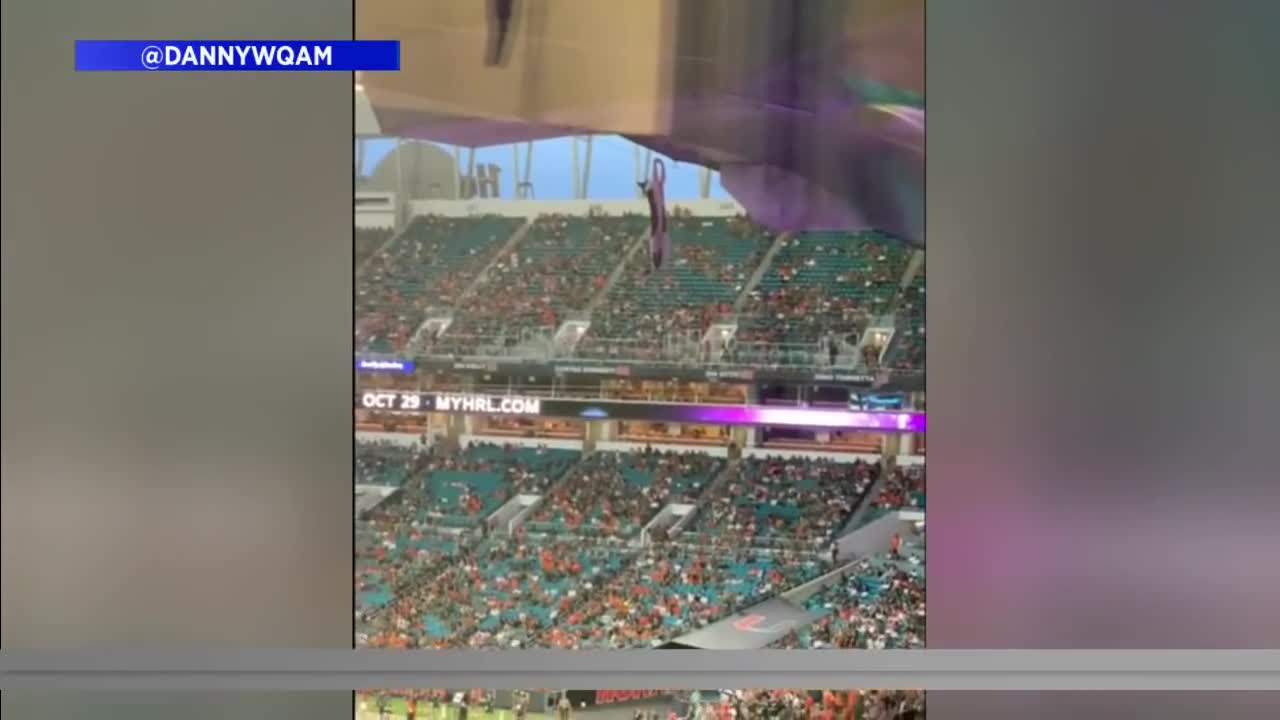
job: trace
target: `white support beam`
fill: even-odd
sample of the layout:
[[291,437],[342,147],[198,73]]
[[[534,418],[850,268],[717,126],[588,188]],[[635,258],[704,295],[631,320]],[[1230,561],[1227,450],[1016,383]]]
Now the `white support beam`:
[[589,186],[591,167],[593,144],[593,135],[586,135],[586,150],[582,176],[581,187],[582,192],[581,199],[585,199],[589,197]]
[[521,181],[519,147],[519,143],[512,143],[512,152],[513,162],[511,176],[511,180],[513,187],[512,198],[519,198],[518,187]]
[[574,135],[569,137],[571,144],[571,160],[572,166],[571,170],[573,181],[573,198],[578,199],[582,198],[581,189],[580,160],[579,156],[578,137]]
[[401,150],[403,143],[402,138],[397,137],[394,150],[396,171],[396,198],[395,227],[397,231],[403,228],[405,217],[405,210],[409,205],[409,200],[406,196],[404,190],[403,162]]
[[457,145],[453,145],[453,154],[455,163],[454,170],[454,174],[455,198],[462,199],[462,189],[461,178],[462,174],[461,153],[461,148]]

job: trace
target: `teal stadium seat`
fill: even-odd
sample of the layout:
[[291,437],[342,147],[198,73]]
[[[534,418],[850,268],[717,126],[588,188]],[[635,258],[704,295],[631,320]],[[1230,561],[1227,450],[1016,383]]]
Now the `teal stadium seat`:
[[672,219],[670,229],[675,259],[657,273],[649,274],[649,253],[638,253],[631,258],[625,271],[604,302],[593,314],[592,327],[585,341],[597,338],[640,340],[654,339],[669,331],[704,331],[708,320],[717,317],[720,307],[731,308],[772,244],[773,236],[740,218],[681,217]]
[[[437,520],[446,522],[452,526],[470,526],[492,513],[516,493],[527,489],[511,479],[510,474],[523,467],[548,481],[558,477],[577,461],[581,454],[576,451],[561,449],[544,449],[484,444],[472,444],[460,456],[462,463],[477,469],[437,469],[426,474],[423,485],[428,512],[436,514]],[[468,495],[480,501],[478,509],[470,510],[462,504]]]
[[[898,612],[904,607],[904,598],[910,598],[910,604],[924,601],[925,584],[924,565],[911,562],[912,555],[923,561],[924,547],[904,541],[902,559],[895,559],[886,554],[861,559],[857,572],[852,573],[842,582],[827,587],[805,600],[804,607],[820,618],[777,645],[789,648],[810,648],[821,642],[825,647],[868,648],[872,640],[883,639],[887,649],[900,649],[924,647],[924,620],[913,613]],[[840,613],[855,607],[862,622],[844,620]],[[894,584],[913,586],[910,591],[901,587],[894,589]],[[864,621],[873,624],[871,629],[864,627]]]
[[926,287],[925,266],[922,264],[912,282],[902,293],[899,303],[899,310],[907,317],[907,329],[897,343],[899,347],[895,354],[894,365],[902,369],[923,370],[925,366],[926,330]]
[[361,266],[365,261],[384,245],[387,240],[392,236],[393,230],[389,228],[356,228],[354,238],[354,261],[357,268]]
[[626,250],[645,230],[648,221],[638,216],[598,217],[540,216],[524,237],[491,271],[477,293],[460,304],[458,314],[447,335],[470,337],[518,336],[527,328],[555,329],[565,312],[585,310],[598,290],[592,282],[597,278],[605,278],[615,268]]
[[861,311],[877,317],[891,308],[909,256],[904,246],[879,233],[810,232],[791,238],[775,256],[743,313],[749,318],[740,329],[741,341],[810,344],[816,342],[827,332],[848,333],[852,323],[844,318],[844,311]]
[[845,527],[861,498],[874,482],[874,466],[861,463],[841,463],[813,459],[747,458],[740,463],[738,474],[721,488],[695,520],[693,531],[712,538],[728,534],[743,541],[766,547],[798,541],[812,547],[825,546],[834,534]]
[[433,307],[447,307],[455,301],[480,271],[486,266],[522,223],[520,219],[494,216],[474,218],[447,218],[436,216],[416,217],[391,248],[372,257],[356,285],[355,313],[357,332],[357,347],[365,351],[388,353],[404,350],[404,343],[425,320],[427,311]]
[[707,488],[724,463],[703,453],[596,452],[575,467],[562,484],[552,490],[528,527],[533,531],[560,533],[572,530],[593,535],[632,537],[666,504],[679,501],[691,501]]

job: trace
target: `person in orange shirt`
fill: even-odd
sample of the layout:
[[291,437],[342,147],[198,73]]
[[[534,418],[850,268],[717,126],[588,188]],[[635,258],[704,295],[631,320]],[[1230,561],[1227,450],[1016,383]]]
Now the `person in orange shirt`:
[[846,695],[844,705],[844,711],[842,716],[843,720],[855,720],[857,714],[857,710],[861,696],[859,692],[851,690]]
[[415,720],[417,711],[417,706],[418,702],[417,691],[410,690],[408,696],[406,703],[407,705],[407,720]]

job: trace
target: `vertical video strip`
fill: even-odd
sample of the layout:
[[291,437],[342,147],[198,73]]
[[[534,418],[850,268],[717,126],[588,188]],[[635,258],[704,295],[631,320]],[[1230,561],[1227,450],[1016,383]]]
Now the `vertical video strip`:
[[[616,75],[575,74],[584,107],[606,107],[626,71],[644,88],[652,63],[622,63],[610,38],[620,7],[504,5],[504,63],[486,62],[485,38],[403,36],[405,64],[394,78],[366,72],[359,88],[383,137],[361,141],[356,206],[356,645],[363,648],[754,649],[921,648],[926,640],[923,236],[918,233],[918,179],[897,170],[923,161],[923,89],[878,55],[905,51],[858,40],[859,32],[921,31],[924,15],[911,10],[861,17],[849,7],[820,23],[808,14],[774,18],[790,50],[766,52],[769,70],[761,76],[732,59],[718,60],[739,86],[738,100],[688,87],[626,97],[650,111],[673,101],[678,122],[663,127],[582,110],[574,134],[543,125],[533,110],[503,125],[404,109],[406,91],[421,107],[482,105],[489,114],[511,116],[502,78],[529,62],[551,76],[587,56]],[[428,8],[357,3],[359,25],[388,31],[431,23]],[[730,4],[682,9],[677,22],[690,28],[770,20],[744,16]],[[575,23],[600,29],[596,43],[570,51],[553,33],[556,13],[573,11]],[[656,53],[683,57],[693,31],[635,39]],[[780,128],[779,148],[757,146],[747,128],[761,119]],[[751,168],[715,162],[711,138],[724,150],[760,158]],[[831,118],[798,112],[796,97],[832,108]],[[841,189],[835,205],[818,203],[819,187]],[[802,75],[806,92],[795,95],[779,80]],[[787,143],[812,143],[823,152],[783,152]],[[797,57],[801,47],[830,48],[831,56]],[[807,168],[802,160],[820,155],[837,161]],[[477,28],[493,8],[476,3]]]

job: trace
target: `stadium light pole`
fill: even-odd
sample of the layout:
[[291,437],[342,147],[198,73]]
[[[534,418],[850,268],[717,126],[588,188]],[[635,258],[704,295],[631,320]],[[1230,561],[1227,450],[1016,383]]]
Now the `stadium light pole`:
[[404,208],[408,206],[404,196],[404,185],[402,152],[403,142],[403,138],[397,137],[394,151],[396,170],[396,227],[397,231],[403,227],[404,217]]
[[521,180],[520,173],[519,143],[512,143],[511,147],[512,149],[513,164],[512,168],[511,179],[513,186],[512,199],[518,199],[519,195],[518,188]]
[[454,172],[455,199],[462,199],[462,175],[461,152],[461,147],[455,144],[453,147],[453,154],[455,163]]
[[479,187],[475,175],[475,147],[470,147],[468,150],[468,165],[467,174],[469,186],[467,187],[474,187],[476,192],[474,197],[479,195]]
[[573,196],[576,200],[581,198],[580,158],[579,157],[578,138],[575,134],[570,136],[571,146],[571,155],[573,186]]
[[643,181],[648,179],[652,168],[652,162],[653,150],[646,148],[644,154],[644,159],[641,168],[641,172],[638,181]]
[[634,179],[637,184],[636,189],[637,197],[644,198],[644,191],[639,184],[645,180],[645,167],[642,155],[642,149],[639,144],[633,143],[634,171]]
[[526,145],[526,152],[524,173],[523,182],[526,186],[529,186],[533,156],[533,141],[528,141]]
[[582,194],[582,198],[585,199],[589,197],[589,184],[591,167],[593,144],[593,135],[586,135],[586,149],[581,184]]

